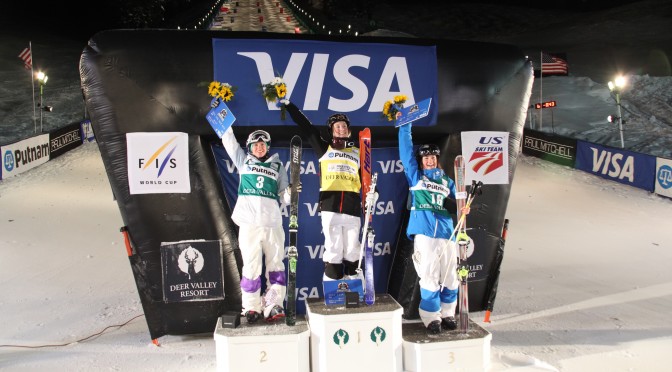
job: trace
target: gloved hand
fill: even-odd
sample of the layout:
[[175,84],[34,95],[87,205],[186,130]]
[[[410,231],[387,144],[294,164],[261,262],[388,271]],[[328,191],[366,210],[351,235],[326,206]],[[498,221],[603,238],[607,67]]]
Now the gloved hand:
[[277,101],[276,103],[276,107],[280,108],[281,107],[284,105],[287,105],[291,102],[288,99],[284,98],[282,99]]
[[[302,193],[302,183],[300,182],[296,189],[296,191],[300,193],[301,191]],[[287,189],[290,190],[291,190],[292,185],[290,184]]]
[[374,191],[374,192],[369,191],[366,195],[366,200],[365,198],[366,204],[367,206],[375,204],[378,198],[378,193]]

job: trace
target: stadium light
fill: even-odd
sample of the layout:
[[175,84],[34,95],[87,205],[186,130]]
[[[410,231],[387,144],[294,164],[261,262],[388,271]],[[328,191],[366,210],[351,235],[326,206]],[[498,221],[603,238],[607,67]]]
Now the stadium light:
[[42,127],[43,123],[43,116],[42,112],[44,111],[43,106],[43,88],[45,84],[46,84],[48,80],[48,77],[44,72],[40,71],[37,74],[37,78],[39,83],[40,89],[39,95],[40,99],[39,101],[40,113],[40,124],[41,132],[43,131]]
[[623,122],[621,112],[620,94],[625,86],[627,82],[623,76],[617,76],[613,82],[611,81],[608,82],[608,86],[611,92],[614,93],[617,106],[617,116],[612,119],[617,119],[619,124],[620,139],[621,143],[621,147],[624,148],[623,127]]

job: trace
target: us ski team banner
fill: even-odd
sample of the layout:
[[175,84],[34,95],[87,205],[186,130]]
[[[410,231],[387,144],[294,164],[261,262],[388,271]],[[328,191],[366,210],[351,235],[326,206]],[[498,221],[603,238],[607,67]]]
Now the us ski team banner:
[[485,184],[509,184],[509,173],[508,158],[509,160],[508,146],[509,132],[475,131],[461,133],[462,145],[462,152],[466,162],[465,169],[465,185],[470,185],[473,180],[481,181]]
[[[398,230],[405,206],[408,190],[397,148],[373,148],[372,155],[374,162],[371,172],[378,172],[378,188],[379,197],[374,211],[373,226],[375,232],[374,253],[374,280],[376,293],[386,293],[388,277],[398,234]],[[297,248],[299,257],[297,268],[297,313],[305,314],[305,298],[325,298],[322,289],[322,279],[324,267],[322,257],[324,245],[318,201],[319,197],[319,163],[312,148],[303,148],[301,176],[302,190],[299,200],[299,224]],[[214,144],[213,150],[229,206],[232,210],[236,201],[239,182],[239,174],[221,144]],[[277,153],[287,169],[289,166],[289,148],[271,147],[271,153]],[[289,206],[283,206],[282,211],[284,230],[288,231]],[[285,247],[289,246],[287,232],[285,238]],[[403,187],[392,187],[392,185],[403,185]]]
[[[279,117],[279,109],[272,103],[268,103],[262,98],[260,85],[268,83],[276,76],[281,76],[287,85],[287,98],[299,107],[313,123],[323,123],[326,111],[347,113],[352,123],[364,123],[368,126],[389,126],[389,122],[381,116],[384,103],[400,93],[408,96],[405,106],[411,106],[418,100],[431,98],[433,102],[438,102],[436,46],[390,45],[374,43],[353,43],[319,42],[303,40],[213,39],[214,77],[216,81],[228,83],[238,88],[235,99],[228,104],[235,113],[247,113],[239,116],[236,125],[250,126],[257,125],[287,125]],[[438,111],[431,109],[429,115],[414,122],[415,126],[435,125]]]

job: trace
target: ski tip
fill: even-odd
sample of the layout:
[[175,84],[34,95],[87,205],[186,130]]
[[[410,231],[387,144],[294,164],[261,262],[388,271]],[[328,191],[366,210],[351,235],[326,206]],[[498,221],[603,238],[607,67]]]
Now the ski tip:
[[370,129],[367,127],[361,130],[360,129],[359,136],[361,137],[366,136],[370,137]]

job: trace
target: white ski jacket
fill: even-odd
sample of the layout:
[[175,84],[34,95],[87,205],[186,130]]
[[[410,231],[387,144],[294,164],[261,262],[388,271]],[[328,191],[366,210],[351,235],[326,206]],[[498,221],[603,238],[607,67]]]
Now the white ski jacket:
[[288,178],[286,170],[276,153],[269,157],[263,162],[251,155],[246,153],[237,141],[230,126],[225,132],[221,139],[225,149],[238,171],[240,178],[237,200],[233,208],[232,219],[238,226],[247,225],[270,227],[282,227],[282,219],[279,201],[284,205],[289,204],[290,200],[290,190],[288,186]]

